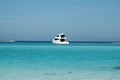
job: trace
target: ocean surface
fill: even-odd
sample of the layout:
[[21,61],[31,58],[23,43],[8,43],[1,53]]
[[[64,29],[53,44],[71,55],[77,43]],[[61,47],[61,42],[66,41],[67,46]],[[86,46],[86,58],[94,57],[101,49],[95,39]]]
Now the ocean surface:
[[120,80],[120,44],[104,43],[71,43],[68,45],[57,45],[53,44],[50,42],[13,42],[9,43],[1,42],[0,45],[0,80]]

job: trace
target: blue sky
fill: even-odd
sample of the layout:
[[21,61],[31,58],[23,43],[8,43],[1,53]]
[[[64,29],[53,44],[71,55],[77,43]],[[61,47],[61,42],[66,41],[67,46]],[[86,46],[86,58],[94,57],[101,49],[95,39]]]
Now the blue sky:
[[60,32],[66,33],[67,36],[70,41],[116,41],[120,41],[120,0],[0,0],[0,40],[24,40],[29,41],[33,40],[35,41],[46,40],[50,40],[58,33],[62,33]]

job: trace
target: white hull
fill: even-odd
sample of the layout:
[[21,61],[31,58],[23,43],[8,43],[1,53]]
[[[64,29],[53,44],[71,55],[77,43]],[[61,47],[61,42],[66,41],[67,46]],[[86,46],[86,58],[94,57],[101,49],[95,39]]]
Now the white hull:
[[57,44],[68,44],[70,43],[66,41],[64,42],[57,41],[53,40],[52,43]]

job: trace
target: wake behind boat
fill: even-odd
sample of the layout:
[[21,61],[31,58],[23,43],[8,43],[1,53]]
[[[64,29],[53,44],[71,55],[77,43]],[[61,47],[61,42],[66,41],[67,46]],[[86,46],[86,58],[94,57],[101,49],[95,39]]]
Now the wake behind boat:
[[69,44],[69,42],[68,42],[66,37],[64,33],[59,33],[61,34],[57,34],[57,35],[53,40],[52,38],[52,43],[57,44]]

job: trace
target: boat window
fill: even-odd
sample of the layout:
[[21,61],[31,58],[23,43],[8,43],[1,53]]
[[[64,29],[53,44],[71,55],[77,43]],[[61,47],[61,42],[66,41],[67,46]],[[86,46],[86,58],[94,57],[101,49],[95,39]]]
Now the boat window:
[[56,36],[59,37],[59,35]]
[[64,42],[66,40],[64,39],[60,39],[61,42]]
[[61,37],[65,37],[65,35],[61,35]]
[[60,40],[58,39],[53,39],[56,40]]

